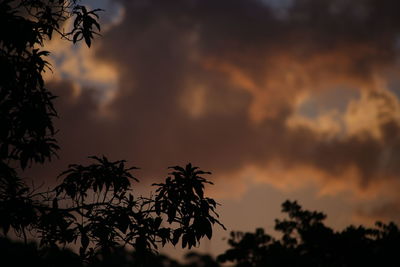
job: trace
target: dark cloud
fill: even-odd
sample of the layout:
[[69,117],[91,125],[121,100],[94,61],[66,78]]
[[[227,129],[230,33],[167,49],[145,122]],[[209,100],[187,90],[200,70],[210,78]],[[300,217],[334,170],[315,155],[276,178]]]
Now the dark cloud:
[[[73,97],[71,82],[54,82],[51,86],[60,97],[57,101],[60,117],[58,124],[60,129],[59,139],[62,147],[59,160],[54,164],[60,168],[71,162],[81,162],[85,155],[106,154],[113,158],[125,158],[144,169],[140,173],[145,177],[159,176],[170,165],[192,162],[219,175],[233,173],[253,163],[261,168],[278,159],[288,169],[300,166],[310,166],[346,183],[343,173],[354,167],[359,173],[360,185],[366,188],[374,181],[398,175],[400,170],[397,163],[399,156],[399,125],[396,112],[397,99],[391,98],[389,93],[373,86],[375,75],[383,75],[387,69],[394,68],[398,55],[397,43],[400,30],[400,23],[397,12],[400,8],[400,2],[387,0],[343,1],[298,0],[288,7],[284,16],[279,15],[276,10],[261,1],[251,0],[197,0],[183,1],[137,1],[118,1],[125,9],[123,21],[108,31],[98,43],[97,57],[118,69],[119,76],[117,96],[106,108],[107,116],[102,115],[96,102],[96,91],[84,89],[78,97]],[[366,90],[370,102],[387,97],[386,104],[377,107],[378,113],[389,112],[378,120],[379,138],[366,132],[340,135],[333,138],[326,138],[314,129],[305,126],[289,127],[286,122],[295,112],[296,102],[302,94],[318,92],[347,83],[361,91]]]
[[365,206],[363,209],[358,209],[357,214],[357,216],[359,216],[361,220],[368,220],[372,222],[381,221],[386,222],[390,221],[399,222],[400,220],[400,215],[399,217],[400,211],[399,201],[398,199],[395,201],[387,201],[382,204],[378,205],[374,205],[371,209],[371,207],[366,208]]

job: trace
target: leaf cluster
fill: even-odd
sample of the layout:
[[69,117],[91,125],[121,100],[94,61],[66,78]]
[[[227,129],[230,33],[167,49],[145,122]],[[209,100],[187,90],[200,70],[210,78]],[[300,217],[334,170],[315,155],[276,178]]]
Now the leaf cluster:
[[[204,184],[211,184],[199,174],[208,174],[189,164],[184,168],[175,166],[171,176],[166,179],[165,183],[155,184],[157,195],[148,197],[134,197],[132,183],[139,181],[131,173],[136,167],[126,167],[125,161],[111,161],[104,157],[90,157],[94,162],[86,166],[74,164],[61,174],[62,182],[52,190],[35,194],[21,184],[22,193],[11,194],[5,191],[0,203],[0,211],[3,215],[12,212],[13,216],[10,222],[5,218],[0,220],[0,226],[6,235],[9,230],[28,232],[33,236],[39,237],[41,247],[64,247],[69,244],[78,244],[80,257],[85,260],[92,259],[99,253],[108,254],[119,246],[126,246],[134,248],[137,253],[142,254],[156,252],[159,245],[163,246],[167,243],[177,244],[180,240],[183,247],[191,247],[197,245],[203,237],[212,238],[212,225],[216,223],[224,227],[218,220],[218,215],[215,211],[217,203],[212,199],[204,196]],[[7,196],[13,196],[13,204],[8,200]]]
[[205,172],[189,164],[184,168],[179,166],[169,167],[173,170],[170,174],[171,176],[166,179],[165,183],[153,184],[158,187],[154,205],[155,211],[157,215],[163,214],[167,216],[167,223],[175,223],[180,226],[173,231],[171,243],[176,245],[181,237],[182,239],[182,248],[196,246],[205,235],[210,240],[212,236],[212,226],[216,223],[225,228],[218,220],[218,215],[215,211],[217,204],[213,199],[204,197],[204,188],[205,184],[213,184],[199,175],[212,174],[209,172]]
[[378,221],[375,227],[369,228],[362,226],[349,226],[342,231],[335,231],[323,223],[327,215],[320,212],[304,210],[296,201],[287,201],[282,204],[282,211],[288,215],[288,219],[276,220],[275,228],[280,234],[280,240],[265,233],[262,228],[257,229],[254,233],[232,232],[229,241],[230,248],[218,257],[219,262],[235,262],[237,267],[264,266],[362,266],[398,266],[399,262],[398,258],[400,239],[400,230],[394,223],[384,224]]
[[[97,21],[99,17],[96,12],[103,11],[102,9],[95,9],[91,11],[87,11],[86,6],[74,6],[73,13],[76,17],[74,21],[74,26],[73,30],[68,35],[73,35],[73,42],[75,43],[83,39],[89,48],[91,45],[91,41],[94,37],[94,35],[100,35],[97,33],[101,30],[100,25]],[[97,27],[97,32],[93,29]]]
[[[131,173],[136,167],[127,167],[125,161],[110,161],[105,157],[91,157],[94,163],[87,165],[70,165],[68,169],[59,176],[63,181],[52,190],[41,191],[26,184],[17,174],[20,169],[25,169],[36,163],[43,163],[55,156],[59,148],[54,137],[57,131],[54,127],[53,120],[58,115],[52,103],[55,97],[45,86],[42,73],[51,70],[46,58],[50,53],[42,48],[47,40],[51,40],[56,32],[63,38],[75,43],[83,40],[89,48],[93,39],[100,31],[100,27],[98,13],[101,9],[89,10],[75,0],[0,0],[0,68],[3,72],[0,82],[0,227],[5,236],[12,230],[27,243],[29,238],[39,238],[41,248],[57,249],[72,244],[78,245],[80,258],[85,260],[92,259],[98,254],[107,255],[118,246],[131,246],[141,255],[156,251],[159,245],[182,243],[182,247],[191,247],[197,245],[202,237],[212,237],[212,226],[216,223],[222,226],[215,211],[217,204],[213,199],[204,196],[204,185],[212,183],[199,175],[209,174],[189,164],[183,168],[178,166],[172,167],[173,171],[164,183],[155,184],[157,195],[148,197],[134,196],[132,184],[139,181]],[[62,28],[69,19],[73,20],[71,31],[66,33]]]
[[[43,78],[43,72],[51,70],[50,65],[46,59],[50,52],[43,49],[46,40],[51,39],[56,31],[61,37],[70,40],[69,36],[78,31],[82,33],[86,43],[89,47],[96,31],[92,28],[94,24],[99,32],[100,26],[97,21],[99,9],[88,11],[74,0],[1,0],[0,5],[0,68],[2,72],[0,83],[0,159],[8,165],[10,161],[19,162],[20,167],[24,169],[32,163],[41,163],[55,155],[59,147],[54,137],[56,131],[53,125],[53,119],[58,115],[53,105],[54,95],[46,89]],[[62,28],[68,19],[74,19],[75,23],[72,32],[66,34]]]

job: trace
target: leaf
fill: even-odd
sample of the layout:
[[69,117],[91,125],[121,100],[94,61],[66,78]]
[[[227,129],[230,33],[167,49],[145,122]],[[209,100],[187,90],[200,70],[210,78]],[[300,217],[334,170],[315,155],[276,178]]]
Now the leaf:
[[177,228],[174,232],[173,236],[172,243],[174,246],[178,243],[179,239],[183,232],[183,231],[180,227],[178,230]]
[[196,183],[195,182],[194,187],[196,193],[200,198],[201,199],[205,198],[204,197],[203,187],[205,187],[200,183]]
[[188,242],[188,238],[187,234],[184,234],[182,237],[182,248],[185,248],[186,247]]
[[83,251],[85,251],[89,244],[89,239],[87,235],[85,234],[87,233],[82,233],[81,231],[81,243]]
[[157,199],[154,206],[155,210],[155,211],[158,216],[161,214],[161,206],[160,201],[157,201]]
[[185,172],[185,169],[181,168],[183,167],[177,166],[171,166],[167,168],[169,169],[173,169],[183,173]]
[[101,29],[99,23],[97,21],[93,20],[92,22],[96,27],[98,30],[99,32]]
[[88,35],[84,35],[85,42],[90,49],[91,43],[91,37]]
[[209,240],[212,238],[212,228],[211,223],[207,220],[205,219],[203,223],[204,230],[206,235]]
[[73,39],[73,43],[75,43],[80,40],[82,40],[80,38],[82,34],[82,31],[78,31],[74,34]]
[[156,219],[155,217],[154,224],[154,228],[157,229],[160,227],[162,220],[162,218],[161,217],[157,217]]
[[170,207],[168,211],[168,222],[171,223],[174,221],[176,213],[176,208],[172,207]]
[[129,216],[125,214],[122,214],[119,218],[118,222],[117,227],[121,232],[125,234],[131,222]]

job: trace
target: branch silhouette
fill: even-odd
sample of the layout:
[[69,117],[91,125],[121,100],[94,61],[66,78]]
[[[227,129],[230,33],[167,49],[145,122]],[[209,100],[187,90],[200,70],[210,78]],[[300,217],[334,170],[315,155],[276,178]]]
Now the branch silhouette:
[[[27,251],[35,251],[40,254],[50,250],[59,252],[69,244],[79,244],[79,261],[88,264],[99,256],[108,258],[112,251],[116,252],[122,247],[129,246],[135,250],[138,265],[143,265],[159,247],[169,243],[175,245],[179,242],[185,247],[197,246],[203,237],[212,238],[212,225],[217,224],[223,227],[215,210],[217,203],[212,199],[204,196],[204,184],[212,184],[200,175],[210,174],[190,165],[170,167],[172,171],[164,183],[155,184],[157,195],[148,197],[133,195],[132,184],[139,181],[131,173],[136,167],[126,167],[123,160],[111,161],[104,157],[90,157],[94,162],[86,166],[74,164],[59,176],[63,181],[52,190],[41,192],[30,186],[19,176],[21,172],[35,164],[42,164],[54,157],[60,148],[55,138],[56,131],[52,121],[58,116],[53,104],[55,97],[46,87],[43,78],[44,71],[51,71],[51,67],[46,58],[51,53],[43,49],[45,42],[53,38],[54,33],[58,33],[63,39],[76,43],[83,40],[89,48],[95,36],[99,34],[101,28],[98,21],[100,9],[89,10],[76,0],[39,0],[35,1],[15,0],[2,0],[0,4],[0,68],[3,72],[0,81],[0,225],[4,237],[11,231],[23,240]],[[32,248],[28,241],[32,238],[38,238],[40,249]],[[66,32],[63,28],[69,20],[73,21],[71,30]],[[13,246],[7,239],[2,237],[4,247]]]
[[400,240],[400,232],[398,226],[393,223],[384,224],[378,221],[373,229],[362,226],[349,226],[342,231],[335,231],[323,223],[327,216],[321,212],[304,210],[296,201],[287,201],[282,204],[282,210],[289,218],[275,221],[275,228],[281,237],[277,239],[265,233],[264,229],[258,228],[254,233],[232,232],[228,242],[231,247],[217,258],[221,263],[232,262],[238,267],[263,266],[398,266],[400,262],[398,256]]

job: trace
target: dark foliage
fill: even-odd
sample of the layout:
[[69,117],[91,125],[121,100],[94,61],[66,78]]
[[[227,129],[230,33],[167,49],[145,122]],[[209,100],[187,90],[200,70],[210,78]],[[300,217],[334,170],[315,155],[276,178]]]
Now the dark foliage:
[[32,266],[51,267],[49,266],[72,267],[70,266],[78,267],[83,266],[81,260],[78,255],[69,250],[65,249],[61,250],[57,248],[45,248],[39,249],[35,243],[23,243],[12,241],[8,239],[4,238],[0,238],[0,253],[1,265],[6,267],[11,266]]
[[[75,43],[82,40],[90,47],[93,38],[101,30],[97,20],[100,9],[89,10],[74,0],[0,0],[0,68],[2,72],[0,83],[0,227],[5,237],[11,232],[24,240],[24,245],[13,243],[5,238],[1,239],[3,259],[13,258],[18,249],[30,258],[31,263],[40,266],[60,266],[54,263],[63,259],[64,255],[72,256],[62,263],[69,265],[103,263],[114,257],[126,246],[133,248],[135,265],[143,266],[156,259],[153,254],[161,244],[182,242],[182,247],[197,246],[203,237],[212,238],[212,226],[216,223],[222,226],[215,211],[217,204],[213,199],[204,196],[204,185],[212,183],[200,176],[208,174],[189,164],[184,168],[177,166],[171,167],[172,171],[164,183],[155,184],[157,195],[148,197],[134,196],[132,184],[139,181],[131,173],[136,167],[127,167],[124,161],[110,161],[105,157],[91,157],[94,162],[87,166],[74,164],[60,175],[61,183],[52,190],[41,192],[25,183],[18,174],[35,163],[43,163],[53,157],[59,148],[54,137],[56,131],[53,126],[53,119],[58,115],[52,103],[55,96],[45,88],[43,73],[51,68],[45,59],[50,52],[43,50],[43,45],[57,33],[63,38]],[[68,19],[73,19],[71,31],[65,32],[62,28]],[[78,255],[63,249],[69,245],[78,246]],[[29,239],[38,239],[39,247],[29,243]],[[24,257],[14,261],[24,265]]]
[[5,235],[11,229],[27,238],[27,234],[40,239],[40,246],[51,248],[64,247],[69,244],[78,244],[80,257],[85,260],[91,259],[100,253],[104,255],[111,254],[114,248],[127,245],[135,249],[136,253],[143,255],[156,251],[159,245],[163,246],[167,243],[177,244],[181,239],[183,247],[191,247],[197,245],[202,237],[212,238],[212,225],[216,223],[222,225],[218,220],[215,211],[217,203],[212,199],[204,197],[204,183],[211,183],[199,175],[208,173],[199,170],[189,164],[184,168],[176,166],[170,168],[174,170],[164,183],[156,184],[158,195],[147,197],[137,197],[133,195],[132,182],[138,181],[131,173],[134,167],[127,168],[124,161],[118,161],[112,162],[105,158],[92,157],[95,162],[89,166],[73,165],[59,176],[64,178],[60,185],[49,191],[41,193],[34,193],[22,183],[15,184],[2,187],[0,205],[1,227]]
[[[74,253],[70,250],[54,248],[40,248],[34,243],[26,244],[8,240],[4,238],[0,238],[0,255],[2,266],[34,266],[53,267],[57,266],[64,267],[107,267],[111,266],[116,267],[128,267],[143,266],[141,259],[144,255],[138,255],[133,251],[129,251],[121,247],[113,248],[113,253],[107,254],[99,254],[89,263],[83,264],[79,256]],[[144,266],[155,267],[218,267],[220,266],[211,256],[194,253],[193,252],[186,255],[186,263],[182,263],[172,259],[165,255],[161,254],[148,254],[146,258],[146,263]]]
[[276,220],[275,228],[281,235],[281,239],[276,239],[265,233],[263,229],[258,229],[253,233],[232,232],[229,242],[231,248],[217,258],[222,262],[235,262],[238,267],[259,266],[399,266],[400,262],[398,256],[400,252],[400,230],[394,223],[385,224],[378,222],[374,228],[368,228],[361,226],[350,226],[342,231],[335,231],[324,224],[325,214],[319,212],[303,210],[297,202],[285,201],[282,206],[282,211],[288,214],[288,219]]
[[[295,202],[286,201],[283,205],[283,210],[289,217],[283,220],[276,220],[276,230],[281,234],[279,239],[274,238],[267,234],[260,228],[253,233],[232,232],[229,242],[230,248],[224,253],[218,257],[218,262],[210,256],[190,252],[185,257],[185,263],[181,263],[171,259],[164,255],[151,253],[151,251],[129,251],[120,246],[113,246],[107,251],[100,251],[88,262],[84,263],[85,266],[143,266],[166,267],[219,267],[221,262],[240,267],[261,266],[399,266],[398,258],[400,238],[400,231],[394,223],[385,224],[377,223],[375,228],[371,228],[350,226],[341,231],[335,231],[323,224],[326,217],[323,213],[304,210]],[[0,257],[13,263],[22,264],[30,262],[39,263],[43,266],[52,266],[58,259],[63,261],[56,266],[82,266],[81,258],[73,252],[55,247],[39,247],[34,244],[15,243],[5,239],[0,239]],[[18,257],[20,252],[24,253],[25,257]]]
[[[96,20],[98,10],[87,11],[85,7],[77,4],[77,0],[0,0],[0,68],[2,72],[0,82],[0,153],[1,165],[8,165],[12,162],[19,162],[20,167],[24,169],[33,162],[41,163],[55,155],[58,145],[54,138],[55,130],[53,126],[53,120],[57,115],[52,103],[54,95],[46,89],[42,76],[45,71],[51,68],[45,58],[49,55],[49,51],[43,50],[44,41],[51,39],[56,31],[63,38],[68,39],[72,36],[74,42],[84,39],[89,47],[95,34],[94,27],[100,30],[100,26]],[[73,30],[66,33],[61,29],[67,19],[74,19]],[[9,176],[13,174],[5,166],[0,166],[1,176]]]

